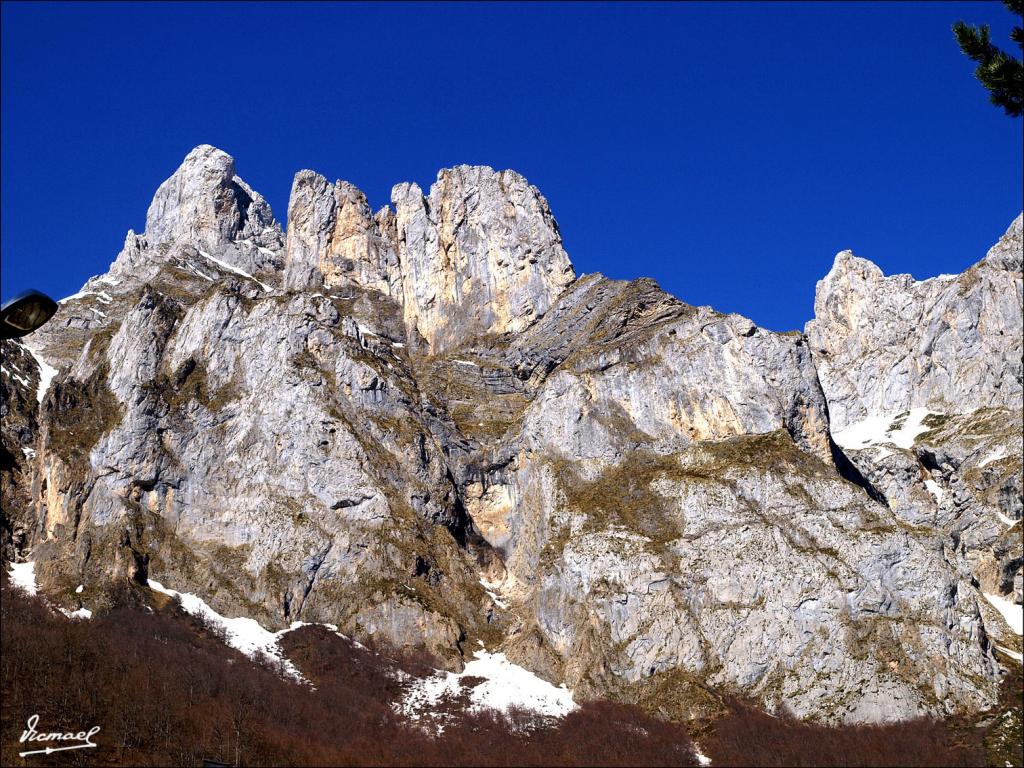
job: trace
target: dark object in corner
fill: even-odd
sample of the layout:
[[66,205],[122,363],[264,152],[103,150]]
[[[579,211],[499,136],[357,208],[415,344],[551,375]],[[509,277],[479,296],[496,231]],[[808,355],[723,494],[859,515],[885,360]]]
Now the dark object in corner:
[[22,337],[36,330],[44,324],[56,313],[59,305],[50,298],[37,290],[28,290],[5,302],[0,310],[0,339],[12,339]]

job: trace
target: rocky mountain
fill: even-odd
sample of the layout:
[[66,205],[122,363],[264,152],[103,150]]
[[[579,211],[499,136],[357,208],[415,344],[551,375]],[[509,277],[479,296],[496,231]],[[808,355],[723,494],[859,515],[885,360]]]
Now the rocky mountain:
[[[298,621],[333,623],[351,635],[425,647],[459,670],[481,643],[581,698],[609,697],[678,719],[712,712],[721,693],[737,693],[823,721],[873,721],[984,710],[996,703],[1002,665],[1019,664],[1021,591],[1022,332],[1021,217],[982,261],[961,275],[916,282],[843,252],[816,291],[815,315],[805,332],[774,333],[741,317],[685,304],[645,278],[628,283],[574,272],[546,199],[518,173],[464,166],[441,171],[426,196],[415,183],[395,186],[391,206],[374,213],[355,186],[301,170],[293,183],[286,233],[222,151],[201,145],[155,193],[143,235],[131,232],[110,270],[61,303],[59,315],[22,344],[3,342],[4,558],[34,560],[41,590],[59,605],[102,611],[118,600],[149,601],[148,580],[200,596],[222,615],[251,617],[273,630]],[[60,371],[42,387],[37,360]]]

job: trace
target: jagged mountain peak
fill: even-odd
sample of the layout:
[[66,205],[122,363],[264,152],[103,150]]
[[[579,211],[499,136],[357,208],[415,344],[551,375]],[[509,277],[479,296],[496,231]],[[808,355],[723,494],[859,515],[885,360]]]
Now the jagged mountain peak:
[[410,339],[435,352],[454,347],[474,336],[520,331],[546,312],[575,276],[550,207],[540,192],[516,172],[466,165],[441,170],[426,197],[415,183],[396,184],[392,192],[393,209],[384,208],[374,216],[363,193],[347,182],[330,183],[322,175],[304,170],[295,176],[289,207],[285,284],[289,289],[330,290],[347,286],[376,291],[401,305]]
[[89,297],[130,296],[146,282],[156,282],[186,302],[222,282],[233,281],[271,291],[283,290],[351,296],[353,291],[369,291],[399,307],[411,345],[434,353],[453,348],[476,336],[521,331],[544,314],[576,276],[546,199],[517,172],[465,165],[441,170],[426,197],[414,183],[395,186],[394,209],[386,206],[374,215],[363,192],[346,180],[333,182],[311,169],[296,172],[289,201],[287,235],[282,231],[265,200],[238,175],[232,156],[206,143],[195,148],[157,190],[148,211],[145,233],[128,232],[124,247],[106,275],[93,278],[70,299],[64,325],[87,330],[103,327],[106,310]]
[[882,270],[873,262],[868,259],[856,256],[852,250],[846,249],[836,254],[831,268],[821,282],[827,282],[838,279],[847,278],[847,276],[856,276],[864,280],[878,279],[885,276]]
[[407,278],[404,284],[404,308],[407,324],[434,350],[455,346],[463,339],[475,335],[521,331],[545,314],[567,285],[576,277],[546,199],[520,175],[479,166],[460,166],[440,172],[427,197],[420,196],[415,185],[400,185],[392,192],[398,257]]
[[[857,282],[870,283],[882,280],[894,280],[909,285],[937,281],[942,282],[959,279],[958,275],[947,274],[916,281],[911,275],[905,274],[886,275],[880,267],[869,259],[856,256],[852,250],[846,249],[836,254],[831,268],[818,284],[818,291],[838,281],[844,281],[844,288],[850,288]],[[1024,230],[1024,214],[1019,214],[1010,224],[1005,232],[982,259],[966,270],[965,274],[979,268],[992,267],[1012,272],[1021,270],[1024,248],[1022,230]]]
[[[261,246],[268,248],[280,245],[281,231],[266,201],[236,174],[234,158],[221,150],[204,144],[191,151],[173,174],[158,187],[147,213],[146,238],[152,246],[172,243],[181,244],[186,243],[208,252],[218,251],[241,240],[254,239]],[[256,263],[236,264],[262,271],[265,266],[259,259]]]
[[878,266],[847,251],[839,253],[830,272],[816,286],[814,319],[807,323],[806,332],[816,357],[819,377],[828,400],[833,431],[840,431],[866,418],[887,416],[914,408],[929,408],[946,413],[963,413],[982,407],[998,406],[1019,407],[1022,390],[1021,335],[1022,294],[1021,281],[1021,219],[1019,215],[985,257],[959,275],[943,275],[919,281],[908,274],[886,276]]

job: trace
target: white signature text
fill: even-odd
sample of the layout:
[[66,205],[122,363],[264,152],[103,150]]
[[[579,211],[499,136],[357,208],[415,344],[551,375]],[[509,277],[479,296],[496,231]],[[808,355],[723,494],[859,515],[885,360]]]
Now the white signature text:
[[[48,746],[44,749],[32,750],[20,752],[19,756],[24,757],[36,754],[49,754],[60,751],[98,747],[92,740],[92,737],[101,730],[100,726],[94,726],[87,731],[71,732],[38,732],[37,727],[39,720],[39,714],[34,714],[27,719],[27,728],[22,734],[19,740],[21,743],[42,742],[62,742],[61,746]],[[84,743],[63,745],[63,742],[82,742]]]

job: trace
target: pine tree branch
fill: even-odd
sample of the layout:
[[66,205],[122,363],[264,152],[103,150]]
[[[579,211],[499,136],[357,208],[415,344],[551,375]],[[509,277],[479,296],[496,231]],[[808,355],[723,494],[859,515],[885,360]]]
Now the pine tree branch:
[[[958,20],[953,26],[953,33],[963,53],[977,64],[974,75],[989,92],[990,103],[1002,107],[1009,116],[1021,116],[1024,111],[1024,63],[991,44],[989,25],[977,27]],[[1024,49],[1024,29],[1015,26],[1009,37]],[[1024,0],[1004,0],[1005,5],[1013,12],[1020,13],[1024,8]]]

